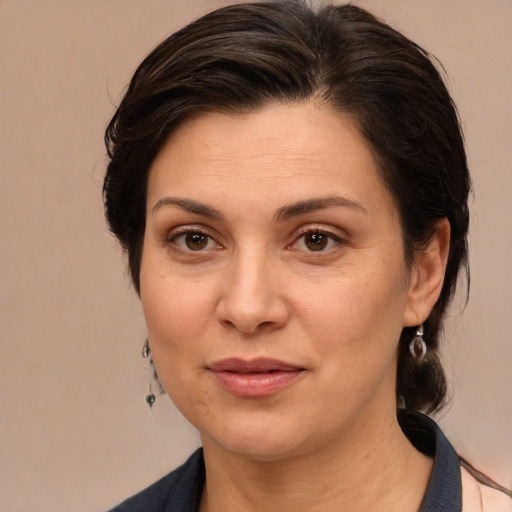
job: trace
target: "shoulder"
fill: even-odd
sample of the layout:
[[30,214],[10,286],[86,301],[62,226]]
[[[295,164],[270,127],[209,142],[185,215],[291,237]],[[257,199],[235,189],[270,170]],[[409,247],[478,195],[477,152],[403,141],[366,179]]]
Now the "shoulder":
[[204,463],[202,449],[197,449],[184,464],[150,486],[142,491],[129,498],[109,511],[112,512],[196,512],[204,483]]
[[419,450],[426,454],[434,457],[433,469],[420,512],[469,512],[512,512],[512,499],[504,492],[493,488],[494,483],[489,479],[489,485],[485,485],[485,474],[482,478],[475,476],[480,473],[458,455],[437,424],[429,417],[414,411],[398,410],[398,418],[402,429],[413,445]]
[[479,482],[465,467],[461,467],[462,495],[462,512],[512,512],[512,499],[502,492]]

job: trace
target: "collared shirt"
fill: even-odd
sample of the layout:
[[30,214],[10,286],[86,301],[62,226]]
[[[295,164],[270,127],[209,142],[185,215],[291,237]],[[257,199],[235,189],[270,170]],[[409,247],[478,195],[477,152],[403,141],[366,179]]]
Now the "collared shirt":
[[[503,494],[480,484],[468,473],[460,468],[459,458],[454,449],[441,430],[431,418],[420,413],[403,409],[398,409],[398,418],[401,428],[414,446],[423,453],[434,457],[434,465],[427,489],[418,512],[512,512],[512,500]],[[197,449],[184,464],[146,489],[125,501],[109,512],[197,512],[205,480],[205,468],[202,449]]]

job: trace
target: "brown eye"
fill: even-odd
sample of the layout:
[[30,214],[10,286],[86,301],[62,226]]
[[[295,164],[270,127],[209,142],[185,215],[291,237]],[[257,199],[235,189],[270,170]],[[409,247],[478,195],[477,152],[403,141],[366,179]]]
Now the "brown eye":
[[221,248],[209,235],[200,231],[191,231],[193,230],[183,232],[170,238],[169,242],[185,251],[191,251],[198,252]]
[[205,232],[194,229],[187,229],[189,230],[184,230],[180,233],[172,235],[168,238],[168,242],[170,245],[178,248],[185,252],[208,253],[222,249],[222,245],[216,242],[214,238]]
[[331,232],[315,229],[311,229],[303,231],[303,232],[289,248],[290,249],[308,252],[325,252],[344,244],[344,241],[336,235]]
[[318,232],[312,232],[304,235],[304,243],[307,248],[312,251],[320,251],[324,250],[327,246],[329,242],[329,238],[326,234]]
[[184,235],[184,242],[187,248],[194,251],[200,251],[208,246],[209,237],[203,233],[197,232],[191,232]]

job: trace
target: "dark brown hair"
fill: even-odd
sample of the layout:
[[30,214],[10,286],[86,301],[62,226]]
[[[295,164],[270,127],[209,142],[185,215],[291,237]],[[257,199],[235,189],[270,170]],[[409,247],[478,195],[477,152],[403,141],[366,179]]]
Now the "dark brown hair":
[[407,407],[432,413],[444,403],[447,383],[437,354],[443,315],[454,293],[459,271],[467,262],[468,198],[470,182],[462,136],[455,107],[440,75],[427,52],[398,32],[362,9],[352,5],[320,7],[317,11],[301,1],[285,0],[228,6],[210,13],[172,35],[151,52],[138,68],[119,107],[107,128],[105,139],[110,161],[104,183],[105,208],[109,226],[127,252],[132,280],[138,292],[145,219],[146,187],[150,166],[171,132],[186,118],[210,111],[233,113],[253,111],[271,102],[300,102],[313,99],[351,116],[371,147],[384,183],[389,187],[401,214],[406,261],[411,265],[415,251],[429,241],[439,220],[447,218],[451,227],[451,240],[445,279],[440,297],[424,325],[428,356],[421,365],[407,351],[416,329],[404,328],[400,340],[397,383],[397,395],[405,400]]

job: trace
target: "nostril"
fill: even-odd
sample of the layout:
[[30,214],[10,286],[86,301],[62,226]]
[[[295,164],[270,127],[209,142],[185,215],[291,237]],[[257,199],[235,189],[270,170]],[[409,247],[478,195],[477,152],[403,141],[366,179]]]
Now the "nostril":
[[229,320],[221,320],[221,324],[225,327],[231,328],[235,326],[233,322]]
[[268,330],[274,328],[277,323],[270,321],[259,322],[261,323],[247,321],[245,322],[240,320],[237,322],[227,319],[221,320],[221,325],[225,327],[230,329],[234,328],[243,332],[247,334],[252,334]]

